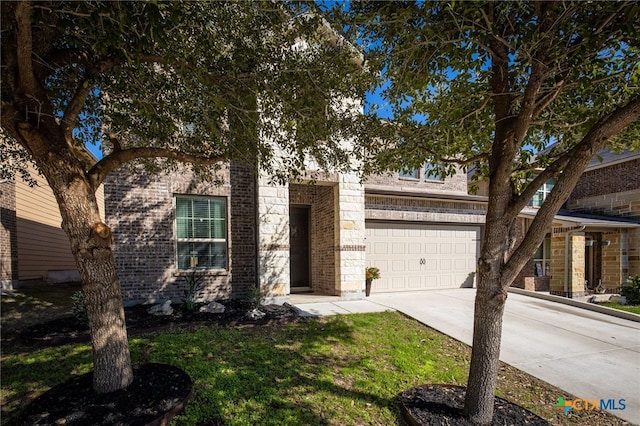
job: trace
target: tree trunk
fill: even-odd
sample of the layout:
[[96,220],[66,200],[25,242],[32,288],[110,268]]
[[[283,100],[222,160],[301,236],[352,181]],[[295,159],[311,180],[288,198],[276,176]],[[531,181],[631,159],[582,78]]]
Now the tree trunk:
[[493,413],[500,349],[502,326],[502,320],[506,295],[501,289],[501,285],[487,274],[480,273],[475,301],[473,342],[472,347],[472,355],[464,408],[465,415],[476,424],[490,424],[493,418]]
[[62,217],[62,226],[69,238],[71,246],[82,281],[82,288],[85,295],[93,355],[94,367],[93,384],[95,392],[102,393],[112,392],[127,387],[133,379],[122,298],[112,250],[112,238],[111,231],[101,220],[96,198],[82,171],[62,161],[47,161],[47,164],[40,164],[40,168],[47,179],[57,199]]

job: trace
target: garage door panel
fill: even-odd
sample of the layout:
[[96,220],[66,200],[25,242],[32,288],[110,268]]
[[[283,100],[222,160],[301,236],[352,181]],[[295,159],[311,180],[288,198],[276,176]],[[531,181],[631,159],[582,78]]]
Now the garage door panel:
[[382,278],[375,281],[372,292],[383,292],[406,291],[425,289],[456,288],[464,286],[472,286],[477,260],[477,253],[480,230],[477,226],[417,224],[366,222],[366,252],[367,266],[380,267]]

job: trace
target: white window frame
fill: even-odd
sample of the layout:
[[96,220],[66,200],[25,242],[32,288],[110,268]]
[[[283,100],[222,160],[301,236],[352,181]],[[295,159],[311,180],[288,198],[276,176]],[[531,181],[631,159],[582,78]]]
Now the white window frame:
[[[533,259],[534,267],[534,276],[551,276],[551,238],[548,234],[544,239],[542,243],[539,247],[534,255]],[[538,255],[538,251],[542,251],[542,257],[535,257]]]
[[[214,271],[227,271],[229,267],[228,220],[228,203],[226,197],[206,196],[178,195],[174,195],[174,218],[176,265],[178,271],[191,271],[195,270]],[[180,237],[178,222],[180,218],[178,215],[178,200],[205,200],[210,201],[215,200],[222,203],[223,218],[212,218],[209,210],[209,217],[201,219],[222,221],[224,229],[222,233],[223,237],[192,238],[186,237]],[[209,244],[209,250],[218,245],[223,244],[224,248],[223,263],[222,267],[218,267],[210,265],[198,266],[201,262],[197,251],[192,253],[193,255],[189,257],[189,264],[182,264],[180,257],[180,243],[199,244]],[[189,219],[198,220],[194,213]],[[211,251],[209,251],[209,257],[211,257]],[[209,209],[211,208],[211,204],[209,204]]]
[[552,190],[556,183],[556,179],[554,178],[544,183],[536,192],[529,203],[529,206],[537,207],[541,207],[544,202],[549,194]]

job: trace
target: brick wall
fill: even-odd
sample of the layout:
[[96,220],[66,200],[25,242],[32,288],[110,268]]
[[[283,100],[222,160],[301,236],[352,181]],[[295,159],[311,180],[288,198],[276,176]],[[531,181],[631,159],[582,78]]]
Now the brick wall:
[[458,223],[484,223],[484,217],[486,213],[486,203],[476,203],[472,202],[426,198],[394,196],[365,194],[365,210],[367,219],[424,221]]
[[330,186],[312,185],[290,185],[289,190],[291,204],[309,205],[311,209],[310,222],[311,270],[311,287],[312,291],[324,294],[335,295],[336,284],[334,279],[335,275],[334,232],[334,195],[335,185]]
[[174,173],[150,176],[141,171],[133,174],[122,171],[112,174],[105,183],[105,206],[107,222],[114,232],[114,254],[125,303],[150,302],[167,299],[180,301],[185,287],[184,277],[187,273],[177,271],[174,226],[174,195],[222,196],[227,199],[228,270],[222,271],[209,271],[201,273],[204,279],[201,296],[208,299],[235,297],[243,297],[249,285],[255,284],[256,269],[255,226],[255,179],[248,168],[235,165],[221,169],[218,175],[225,182],[221,185],[200,181],[185,167]]
[[15,196],[15,183],[10,181],[0,183],[0,287],[10,289],[17,285],[18,281],[18,258],[17,235],[16,203]]
[[571,201],[579,199],[614,193],[636,190],[640,188],[640,158],[634,160],[595,169],[596,170],[586,171],[581,177],[569,198]]
[[569,198],[567,205],[570,210],[595,214],[640,219],[640,159],[634,160],[590,171],[584,173],[573,192]]

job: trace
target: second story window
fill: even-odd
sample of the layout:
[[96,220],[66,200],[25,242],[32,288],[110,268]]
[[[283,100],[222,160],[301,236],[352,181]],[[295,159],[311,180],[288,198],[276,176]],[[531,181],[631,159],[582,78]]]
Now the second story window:
[[556,184],[556,179],[551,179],[541,186],[533,197],[529,204],[531,206],[536,207],[540,207],[543,203],[546,198]]
[[408,170],[403,170],[399,172],[399,177],[401,178],[414,179],[418,179],[420,178],[419,173],[419,169],[412,169]]
[[425,177],[424,177],[426,181],[440,181],[444,180],[444,178],[439,168],[435,165],[429,162],[425,162],[424,167]]
[[433,164],[429,162],[425,162],[422,169],[417,168],[415,169],[408,169],[402,170],[398,172],[398,177],[401,179],[414,180],[424,182],[440,182],[444,181],[444,176],[441,172],[441,170],[438,166]]

